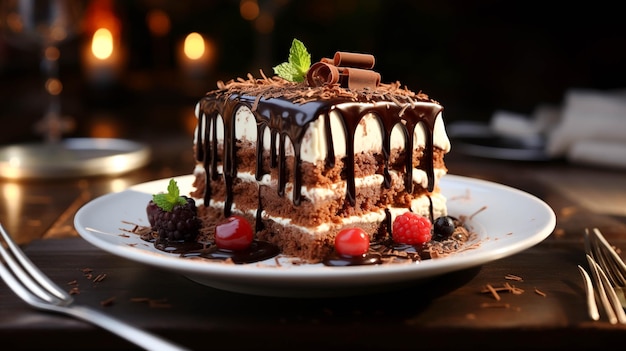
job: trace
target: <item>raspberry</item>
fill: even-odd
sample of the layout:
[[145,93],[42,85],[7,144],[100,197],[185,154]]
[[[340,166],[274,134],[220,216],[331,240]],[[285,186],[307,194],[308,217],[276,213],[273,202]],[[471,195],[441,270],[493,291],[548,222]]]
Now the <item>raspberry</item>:
[[249,247],[253,240],[253,230],[251,225],[243,216],[234,215],[229,217],[224,221],[218,224],[215,229],[215,242],[219,249],[223,249],[236,251],[245,249]]
[[335,239],[335,250],[338,254],[346,256],[360,256],[365,254],[369,249],[370,242],[369,237],[362,228],[345,228],[338,233]]
[[197,215],[197,210],[194,199],[184,196],[182,197],[186,199],[186,204],[178,204],[173,207],[171,211],[167,211],[162,209],[155,204],[153,200],[149,202],[147,210],[149,220],[153,230],[157,232],[159,236],[159,241],[179,241],[192,242],[196,239],[201,226],[201,222]]
[[432,237],[431,228],[432,228],[431,221],[425,217],[412,212],[406,212],[396,218],[393,223],[392,234],[393,239],[396,243],[400,243],[412,245],[416,245],[423,244],[430,241]]

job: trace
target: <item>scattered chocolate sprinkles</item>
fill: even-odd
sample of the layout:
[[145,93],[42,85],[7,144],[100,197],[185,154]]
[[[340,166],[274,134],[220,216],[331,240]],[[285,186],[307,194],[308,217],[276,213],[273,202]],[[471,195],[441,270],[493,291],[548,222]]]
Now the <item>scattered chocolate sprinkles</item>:
[[483,293],[489,293],[493,296],[496,301],[500,301],[501,299],[499,292],[508,292],[517,295],[524,293],[523,289],[516,287],[507,282],[499,286],[495,287],[488,283],[481,291]]
[[393,101],[397,104],[410,103],[403,109],[403,113],[409,107],[414,107],[416,101],[439,103],[429,98],[427,94],[420,92],[414,92],[406,87],[402,87],[400,82],[388,83],[381,83],[374,89],[368,89],[352,90],[342,87],[338,84],[330,84],[313,87],[300,83],[291,82],[278,76],[267,77],[261,69],[260,73],[262,78],[256,78],[249,72],[247,79],[239,78],[227,82],[217,81],[217,90],[206,93],[217,97],[245,94],[256,98],[252,106],[252,112],[257,109],[259,101],[263,98],[267,99],[280,97],[298,104],[302,104],[320,99],[329,100],[336,98],[343,98],[355,102],[373,102],[383,100]]

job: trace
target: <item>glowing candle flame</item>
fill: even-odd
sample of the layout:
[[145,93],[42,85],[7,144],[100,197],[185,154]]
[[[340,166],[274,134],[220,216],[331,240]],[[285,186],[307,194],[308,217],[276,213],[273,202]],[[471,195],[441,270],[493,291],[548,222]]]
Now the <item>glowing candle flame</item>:
[[202,58],[205,52],[205,43],[203,37],[198,33],[194,32],[189,34],[185,39],[184,43],[184,47],[183,47],[185,55],[190,59],[195,60]]
[[113,37],[111,31],[105,28],[99,28],[94,34],[92,39],[91,50],[95,57],[101,60],[105,60],[111,56],[113,52]]

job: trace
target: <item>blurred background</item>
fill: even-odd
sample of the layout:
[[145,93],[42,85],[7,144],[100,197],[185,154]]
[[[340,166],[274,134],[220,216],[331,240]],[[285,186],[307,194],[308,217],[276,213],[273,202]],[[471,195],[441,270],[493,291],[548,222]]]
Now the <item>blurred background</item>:
[[[217,81],[259,74],[260,69],[271,76],[273,66],[285,61],[293,38],[303,41],[315,61],[338,50],[373,53],[377,60],[375,68],[386,82],[398,81],[416,91],[423,91],[444,105],[446,121],[469,120],[488,120],[498,108],[529,114],[539,103],[559,104],[569,88],[622,89],[626,81],[626,26],[617,2],[601,1],[581,4],[538,1],[503,1],[311,0],[191,0],[183,1],[147,0],[92,0],[78,2],[80,14],[76,27],[66,36],[57,40],[58,52],[49,52],[58,63],[58,83],[55,91],[61,102],[63,136],[113,137],[148,140],[174,134],[191,135],[195,122],[193,110],[196,101],[207,91],[214,89]],[[48,101],[42,73],[41,42],[9,35],[4,30],[0,40],[0,145],[42,139],[41,120]],[[11,19],[3,17],[3,28],[11,25]],[[4,7],[13,0],[1,0]]]

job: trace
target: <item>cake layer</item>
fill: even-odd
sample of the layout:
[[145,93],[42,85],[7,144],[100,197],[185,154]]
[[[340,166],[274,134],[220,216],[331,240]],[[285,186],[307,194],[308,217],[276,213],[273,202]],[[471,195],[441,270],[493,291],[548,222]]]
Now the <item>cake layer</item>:
[[[429,199],[439,193],[416,192],[409,196],[402,191],[402,186],[398,176],[394,174],[392,178],[392,186],[388,189],[381,186],[382,176],[373,176],[362,179],[357,190],[358,197],[355,206],[351,206],[345,202],[345,183],[339,183],[330,188],[307,188],[302,191],[306,194],[298,206],[293,204],[291,191],[283,195],[277,194],[276,187],[271,184],[251,182],[243,179],[251,179],[250,175],[242,177],[233,184],[233,188],[236,193],[233,199],[239,211],[255,211],[260,208],[266,214],[275,218],[289,218],[290,223],[310,228],[326,223],[342,223],[346,218],[355,217],[366,217],[372,212],[379,212],[392,207],[406,209],[410,208],[414,212],[430,218],[446,214],[444,202],[439,207],[433,206],[432,216]],[[214,181],[211,186],[215,189],[211,199],[210,206],[224,207],[224,195],[227,189],[222,182]]]

